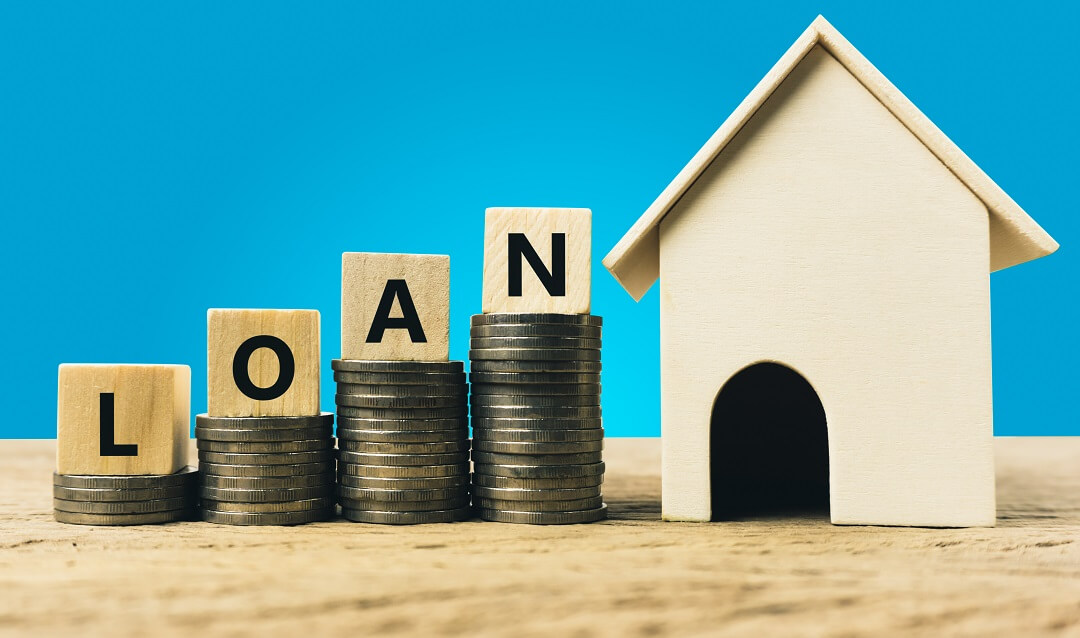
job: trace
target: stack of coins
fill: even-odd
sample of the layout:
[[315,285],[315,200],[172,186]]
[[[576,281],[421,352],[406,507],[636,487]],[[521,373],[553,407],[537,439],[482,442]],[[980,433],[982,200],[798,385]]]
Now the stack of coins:
[[290,525],[326,520],[334,514],[334,464],[333,413],[309,416],[245,417],[211,417],[204,414],[196,416],[196,437],[202,478],[200,490],[203,521],[237,525]]
[[339,483],[338,494],[344,518],[357,522],[399,524],[450,522],[469,518],[468,388],[462,361],[383,361],[333,360],[332,365],[337,386]]
[[54,474],[54,515],[58,522],[91,525],[136,525],[161,523],[184,520],[195,520],[198,500],[196,491],[198,474],[195,468],[187,467],[173,474],[163,475],[78,475]]
[[535,524],[563,524],[593,522],[607,517],[601,493],[604,467],[602,460],[603,434],[600,401],[601,316],[540,313],[496,313],[472,316],[471,335],[471,409],[473,432],[473,504],[483,520]]

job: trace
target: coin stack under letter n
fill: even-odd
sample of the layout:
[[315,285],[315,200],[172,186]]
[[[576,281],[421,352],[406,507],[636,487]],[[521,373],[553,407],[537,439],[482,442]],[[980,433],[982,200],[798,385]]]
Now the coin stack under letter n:
[[602,458],[603,434],[600,403],[600,358],[602,317],[585,314],[522,313],[474,314],[471,329],[471,410],[473,433],[473,504],[482,519],[501,522],[539,524],[563,524],[593,522],[607,517],[601,491],[604,469]]
[[371,361],[338,359],[331,362],[337,387],[339,496],[343,517],[356,522],[400,524],[451,522],[469,518],[469,449],[467,417],[468,390],[462,361]]

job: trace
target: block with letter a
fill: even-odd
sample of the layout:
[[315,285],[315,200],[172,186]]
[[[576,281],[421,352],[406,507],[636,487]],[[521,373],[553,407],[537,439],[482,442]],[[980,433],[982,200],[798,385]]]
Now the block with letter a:
[[57,446],[57,472],[61,474],[94,475],[125,475],[170,474],[186,466],[190,426],[190,367],[181,365],[61,364],[58,374]]
[[582,208],[488,208],[486,214],[482,312],[488,313],[523,312],[577,314],[588,314],[590,310],[591,266],[591,210]]
[[214,417],[305,416],[319,414],[320,318],[318,310],[210,309],[208,313],[208,415]]
[[343,253],[342,258],[342,360],[393,360],[444,361],[448,359],[449,333],[449,255],[359,253]]

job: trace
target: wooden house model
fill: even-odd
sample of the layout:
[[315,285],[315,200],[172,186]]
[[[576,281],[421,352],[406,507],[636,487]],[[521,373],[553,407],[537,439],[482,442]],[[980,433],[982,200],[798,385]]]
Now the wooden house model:
[[826,504],[833,523],[935,526],[992,526],[995,521],[989,273],[1053,253],[1056,242],[821,16],[814,21],[603,260],[606,267],[636,300],[660,278],[663,469],[663,516],[669,520],[699,521],[735,519],[756,506],[772,504],[781,509]]

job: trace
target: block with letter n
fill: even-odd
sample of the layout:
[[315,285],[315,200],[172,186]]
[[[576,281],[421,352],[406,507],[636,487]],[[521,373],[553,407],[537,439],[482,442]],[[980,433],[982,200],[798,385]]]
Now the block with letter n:
[[207,316],[208,334],[208,415],[214,417],[308,416],[319,414],[320,318],[317,310],[233,309],[210,309]]
[[390,360],[443,361],[448,359],[449,333],[449,279],[450,257],[445,255],[363,253],[343,253],[342,258],[342,360]]
[[171,474],[186,466],[190,426],[190,367],[182,365],[61,364],[58,374],[57,447],[57,472],[61,474],[94,475],[130,475]]
[[588,314],[590,310],[591,276],[591,210],[582,208],[488,208],[486,214],[482,312],[488,313],[523,312],[577,314]]

